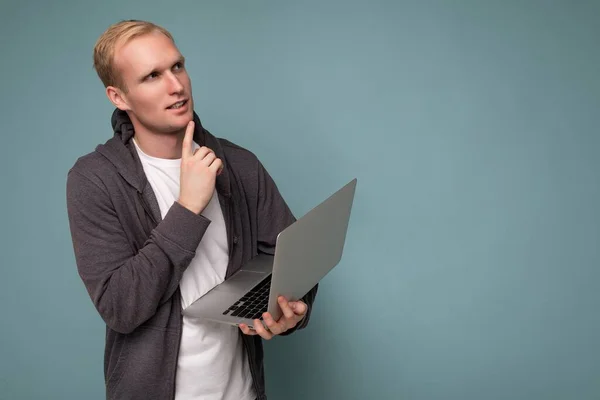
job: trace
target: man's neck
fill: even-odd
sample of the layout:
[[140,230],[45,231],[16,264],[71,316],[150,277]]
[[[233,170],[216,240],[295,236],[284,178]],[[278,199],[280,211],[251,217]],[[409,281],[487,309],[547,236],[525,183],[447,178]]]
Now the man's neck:
[[180,159],[182,152],[182,146],[185,130],[181,130],[180,132],[174,132],[166,134],[159,134],[149,131],[143,127],[138,127],[134,125],[134,129],[135,131],[134,138],[137,144],[144,153],[152,157],[167,159]]

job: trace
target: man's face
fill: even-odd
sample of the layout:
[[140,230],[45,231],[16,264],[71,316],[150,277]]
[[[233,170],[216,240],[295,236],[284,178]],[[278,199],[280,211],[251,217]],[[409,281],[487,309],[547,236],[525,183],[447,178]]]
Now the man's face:
[[120,73],[127,92],[119,91],[122,102],[116,105],[121,109],[128,111],[131,119],[137,122],[147,130],[153,133],[160,134],[178,132],[185,128],[188,122],[193,119],[193,101],[191,87],[191,82],[184,65],[184,58],[171,40],[159,31],[133,38],[125,45],[117,47],[114,60],[115,66]]

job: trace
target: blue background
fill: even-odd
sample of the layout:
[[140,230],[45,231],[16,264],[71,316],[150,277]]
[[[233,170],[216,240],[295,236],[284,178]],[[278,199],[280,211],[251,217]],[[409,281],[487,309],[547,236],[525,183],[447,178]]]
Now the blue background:
[[112,23],[131,18],[151,20],[168,28],[188,61],[198,113],[208,129],[256,152],[269,170],[298,217],[354,176],[359,182],[343,261],[323,280],[310,327],[301,333],[267,343],[266,370],[271,399],[403,399],[407,400],[544,399],[600,399],[600,182],[599,139],[600,85],[600,1],[178,1],[3,1],[0,16],[0,84],[2,197],[0,305],[0,399],[103,399],[102,365],[105,328],[77,275],[66,215],[65,198],[66,173],[77,158],[112,136],[109,120],[112,108],[92,67],[92,48],[99,35]]

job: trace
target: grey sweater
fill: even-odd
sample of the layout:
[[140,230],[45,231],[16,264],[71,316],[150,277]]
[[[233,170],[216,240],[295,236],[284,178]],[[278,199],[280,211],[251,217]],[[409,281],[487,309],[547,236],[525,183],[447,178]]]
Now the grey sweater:
[[[67,209],[78,271],[97,310],[107,325],[104,364],[107,399],[173,399],[175,391],[175,378],[182,323],[179,283],[211,221],[175,203],[162,220],[156,199],[131,141],[134,133],[130,119],[125,112],[115,110],[112,117],[114,136],[91,153],[79,158],[69,172],[67,179]],[[224,163],[223,173],[217,177],[216,188],[226,224],[230,256],[226,277],[230,276],[259,252],[273,254],[278,233],[294,222],[294,218],[271,177],[254,154],[228,141],[216,138],[203,128],[198,118],[194,115],[196,126],[194,137],[196,143],[210,147]],[[266,399],[264,378],[262,342],[260,336],[246,336],[240,332],[248,358],[255,389],[259,399]],[[302,299],[309,305],[309,313],[295,329],[306,327],[317,290],[316,286]]]

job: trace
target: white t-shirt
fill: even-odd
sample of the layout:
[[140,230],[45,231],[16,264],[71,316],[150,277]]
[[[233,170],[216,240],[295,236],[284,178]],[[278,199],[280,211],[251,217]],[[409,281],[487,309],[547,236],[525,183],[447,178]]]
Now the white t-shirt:
[[[182,334],[176,376],[175,400],[254,400],[256,396],[253,386],[247,358],[237,327],[184,316]],[[228,248],[225,222],[216,191],[203,213],[211,222],[196,251],[195,255],[180,281],[180,288],[183,308],[187,307],[197,299],[224,280],[228,263]],[[179,196],[180,180],[180,159],[164,159],[152,157],[144,153],[133,140],[147,178],[154,191],[163,218]],[[194,142],[194,149],[200,147]]]

